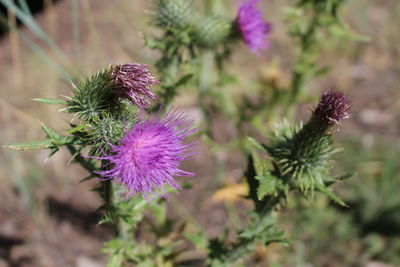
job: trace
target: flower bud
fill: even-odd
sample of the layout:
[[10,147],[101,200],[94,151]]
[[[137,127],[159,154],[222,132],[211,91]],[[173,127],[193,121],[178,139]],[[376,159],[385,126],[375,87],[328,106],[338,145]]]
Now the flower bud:
[[122,137],[125,129],[125,127],[122,119],[115,118],[111,117],[106,117],[93,125],[93,129],[89,132],[88,137],[88,142],[91,146],[91,150],[89,154],[94,155],[101,153],[103,151],[110,151],[110,144],[117,144]]
[[231,23],[223,18],[216,16],[200,18],[194,27],[194,39],[196,44],[201,47],[206,48],[212,48],[216,46],[225,42],[231,33]]
[[328,173],[330,166],[331,155],[337,151],[332,148],[332,131],[329,130],[342,119],[349,117],[350,111],[350,102],[343,92],[331,90],[327,90],[322,95],[318,105],[309,121],[304,125],[295,126],[285,125],[278,129],[274,136],[273,144],[267,147],[267,150],[273,158],[275,165],[279,170],[282,177],[286,177],[303,190],[311,189],[315,188],[317,184],[322,184],[323,177]]
[[190,25],[190,22],[192,18],[192,1],[188,0],[158,0],[154,20],[155,18],[155,24],[161,27],[165,28],[169,28],[182,29]]

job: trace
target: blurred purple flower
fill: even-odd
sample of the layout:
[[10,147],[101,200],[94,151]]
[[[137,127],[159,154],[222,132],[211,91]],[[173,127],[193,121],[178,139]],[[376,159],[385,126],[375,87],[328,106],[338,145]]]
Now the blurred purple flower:
[[111,168],[97,173],[106,179],[113,179],[113,181],[118,182],[125,186],[128,196],[140,193],[147,200],[152,193],[167,198],[165,185],[168,185],[177,189],[181,189],[173,177],[176,176],[194,176],[194,173],[184,171],[179,169],[180,162],[197,153],[192,152],[196,143],[192,142],[184,144],[184,140],[195,131],[191,122],[186,121],[186,118],[179,112],[169,112],[163,116],[159,115],[155,117],[146,119],[139,119],[132,129],[126,132],[119,145],[114,145],[110,144],[112,153],[98,158],[109,161]]
[[127,64],[117,65],[112,67],[111,77],[115,84],[117,88],[117,93],[120,97],[125,98],[132,102],[134,104],[141,108],[146,108],[151,104],[150,99],[154,100],[158,98],[156,96],[151,89],[151,85],[158,85],[159,83],[157,80],[150,72],[147,65],[143,65],[134,63],[129,63]]
[[269,45],[268,37],[269,39],[269,34],[272,28],[272,25],[264,20],[262,12],[257,8],[257,4],[260,0],[248,0],[241,3],[238,8],[237,22],[243,39],[251,51],[258,54],[260,50],[266,50]]
[[325,124],[332,125],[338,124],[341,119],[348,118],[350,114],[351,103],[347,96],[341,91],[333,90],[325,90],[321,96],[319,103],[317,107],[314,112],[314,114],[319,121]]

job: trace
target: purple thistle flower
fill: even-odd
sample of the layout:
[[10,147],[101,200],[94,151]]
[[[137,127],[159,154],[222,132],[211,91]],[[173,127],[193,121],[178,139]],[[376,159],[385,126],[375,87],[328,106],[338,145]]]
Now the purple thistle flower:
[[147,201],[150,194],[155,194],[167,198],[165,184],[177,189],[181,189],[173,177],[176,176],[194,176],[194,173],[184,171],[179,169],[180,162],[195,154],[192,149],[197,143],[191,142],[184,144],[183,140],[195,131],[191,122],[186,121],[185,117],[179,112],[168,112],[163,116],[159,115],[153,118],[143,119],[139,119],[132,129],[128,130],[118,145],[110,145],[112,153],[98,158],[109,161],[111,168],[97,173],[106,179],[113,179],[114,182],[118,182],[125,186],[128,195],[133,195],[140,192]]
[[269,45],[268,37],[269,39],[269,34],[272,28],[272,25],[264,20],[262,12],[257,8],[257,4],[260,0],[248,0],[240,4],[238,8],[237,22],[243,39],[252,52],[259,53],[259,50],[266,50]]
[[314,114],[319,121],[329,125],[333,125],[338,124],[341,119],[348,118],[350,114],[351,103],[347,96],[341,91],[333,90],[325,90],[321,96],[319,103],[317,107],[314,112]]
[[151,104],[150,99],[154,100],[158,98],[156,96],[151,89],[151,85],[158,85],[159,83],[157,80],[150,72],[147,65],[143,65],[134,63],[127,63],[129,64],[117,65],[112,67],[111,73],[111,77],[115,84],[117,88],[117,93],[120,97],[125,98],[129,100],[134,104],[141,108],[147,108]]

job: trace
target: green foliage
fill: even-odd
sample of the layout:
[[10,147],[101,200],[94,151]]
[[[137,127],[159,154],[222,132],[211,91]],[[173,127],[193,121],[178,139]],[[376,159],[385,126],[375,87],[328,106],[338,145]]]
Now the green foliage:
[[25,150],[46,149],[50,149],[50,153],[49,156],[51,156],[59,150],[59,147],[72,144],[76,141],[73,137],[69,136],[63,136],[58,133],[46,125],[42,124],[42,129],[46,135],[46,139],[38,141],[33,141],[24,143],[20,143],[12,144],[5,147],[14,150]]
[[314,76],[319,76],[324,74],[331,69],[327,66],[319,66],[318,59],[321,48],[325,45],[327,41],[332,42],[331,37],[338,37],[344,39],[351,39],[361,41],[367,40],[367,38],[359,35],[353,34],[344,23],[340,15],[340,9],[346,1],[338,0],[299,0],[295,7],[286,8],[286,19],[288,26],[288,32],[293,38],[297,48],[295,61],[292,70],[292,79],[290,87],[291,93],[289,99],[289,103],[295,103],[302,95],[305,89],[304,87],[308,80]]
[[346,148],[352,161],[348,162],[343,161],[342,164],[348,169],[352,169],[355,164],[357,167],[357,174],[343,191],[344,198],[351,208],[347,210],[340,210],[340,216],[350,215],[352,219],[352,224],[360,231],[359,235],[364,238],[363,244],[366,257],[391,263],[396,265],[400,264],[400,243],[398,237],[400,234],[400,201],[398,195],[400,188],[400,168],[398,162],[398,155],[400,150],[398,142],[394,142],[390,144],[380,142],[375,146],[367,151],[357,143],[349,145]]
[[287,243],[283,237],[283,231],[282,231],[276,227],[274,218],[270,216],[261,215],[255,212],[250,214],[251,219],[248,226],[238,233],[238,240],[233,244],[225,244],[226,238],[215,238],[210,240],[208,248],[209,252],[209,260],[208,262],[210,266],[230,266],[240,260],[244,260],[247,255],[254,250],[257,244],[267,245],[274,242]]
[[303,262],[319,266],[323,265],[358,266],[370,261],[384,262],[397,266],[400,262],[400,244],[399,240],[400,228],[399,203],[398,192],[400,188],[399,166],[397,162],[397,156],[399,152],[398,142],[387,144],[380,142],[370,149],[366,149],[356,140],[349,141],[345,147],[347,152],[347,157],[339,157],[340,164],[344,169],[357,171],[356,175],[347,183],[336,188],[349,207],[339,207],[330,204],[327,198],[321,195],[315,196],[311,205],[300,201],[293,201],[287,212],[283,223],[288,223],[292,225],[290,232],[292,234],[291,239],[295,240],[294,245],[284,250],[284,254],[279,264],[292,265],[296,263],[290,255],[297,254],[303,258]]
[[[295,202],[288,210],[284,220],[291,224],[290,237],[294,241],[292,246],[283,250],[283,256],[279,264],[288,265],[293,265],[299,262],[303,262],[302,266],[309,264],[317,266],[357,266],[362,262],[362,258],[354,255],[360,248],[360,240],[358,237],[359,230],[352,222],[351,216],[344,214],[341,216],[333,206],[329,204],[329,200],[324,195],[318,195],[313,200],[312,204],[299,201]],[[298,255],[296,260],[292,255]]]
[[57,99],[45,98],[36,98],[32,100],[36,101],[40,103],[47,104],[56,104],[65,105],[68,103],[64,100]]
[[4,147],[14,150],[27,150],[44,149],[51,148],[53,144],[46,139],[44,140],[32,141],[28,142],[11,144]]
[[263,199],[267,196],[272,197],[279,197],[279,195],[283,192],[288,192],[288,187],[284,183],[284,182],[275,176],[273,176],[267,169],[262,175],[256,176],[256,179],[259,180],[259,186],[257,190],[257,194],[258,200],[262,200]]

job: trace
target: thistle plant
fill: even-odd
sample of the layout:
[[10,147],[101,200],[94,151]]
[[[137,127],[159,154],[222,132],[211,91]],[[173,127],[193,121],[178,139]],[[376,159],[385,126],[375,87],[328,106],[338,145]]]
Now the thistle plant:
[[[342,91],[326,90],[322,95],[310,118],[306,123],[290,124],[285,121],[276,127],[272,134],[264,131],[264,127],[255,127],[248,132],[260,132],[267,136],[268,142],[263,144],[250,137],[244,126],[247,122],[264,116],[263,109],[259,110],[250,105],[246,105],[244,100],[234,101],[233,93],[224,95],[219,91],[227,76],[225,65],[236,48],[235,44],[240,41],[245,42],[250,56],[259,56],[266,52],[272,39],[272,23],[266,21],[258,5],[260,0],[247,0],[238,4],[235,17],[229,17],[210,7],[218,0],[206,0],[201,10],[190,0],[155,0],[151,18],[152,24],[161,30],[161,36],[145,37],[147,47],[158,51],[160,56],[155,63],[156,75],[152,74],[148,65],[133,63],[112,66],[100,71],[91,77],[73,85],[72,94],[64,100],[36,98],[41,103],[64,105],[62,111],[73,115],[73,120],[69,123],[70,129],[63,135],[43,125],[46,138],[40,141],[21,144],[9,145],[13,149],[50,149],[50,156],[65,146],[72,155],[71,161],[80,164],[89,174],[85,179],[97,179],[98,185],[94,190],[100,195],[104,215],[100,223],[111,223],[115,229],[115,237],[105,244],[104,251],[109,254],[109,266],[174,266],[179,264],[178,255],[188,250],[188,241],[207,252],[207,257],[200,260],[211,266],[231,266],[245,259],[259,244],[266,245],[276,242],[285,243],[284,233],[276,223],[276,212],[283,208],[289,198],[299,192],[309,200],[318,192],[325,194],[340,205],[346,205],[331,189],[332,184],[351,177],[347,175],[332,177],[330,172],[333,165],[333,156],[338,150],[333,148],[333,135],[338,124],[350,115],[350,101]],[[247,222],[236,230],[234,240],[229,242],[226,234],[216,237],[207,237],[202,227],[196,227],[197,234],[185,227],[188,221],[168,217],[166,200],[169,194],[185,188],[176,180],[176,176],[191,177],[195,173],[181,169],[180,163],[194,156],[197,143],[189,139],[196,131],[193,124],[182,111],[171,108],[174,98],[184,89],[195,89],[199,107],[204,115],[203,135],[211,148],[220,147],[227,150],[233,147],[247,157],[247,168],[242,175],[249,190],[247,197],[255,206],[248,211]],[[300,1],[298,7],[312,9],[311,21],[306,20],[306,28],[300,25],[301,21],[295,19],[289,25],[291,34],[301,43],[292,71],[293,75],[283,108],[289,110],[299,100],[305,81],[317,72],[316,62],[317,32],[326,26],[338,25],[337,11],[342,1],[329,0],[325,1]],[[211,128],[212,116],[210,111],[225,112],[236,125],[235,134],[227,148],[213,140]],[[135,239],[139,224],[150,227],[151,241]],[[223,106],[224,102],[232,101],[233,113]],[[249,116],[247,112],[249,107],[256,109]],[[153,86],[158,86],[157,94],[153,90]],[[326,25],[324,18],[331,18]],[[264,107],[274,109],[274,105]]]
[[[91,77],[73,86],[72,95],[64,100],[39,98],[34,100],[47,104],[60,104],[65,106],[61,111],[73,114],[73,119],[70,123],[70,129],[63,135],[47,126],[41,125],[47,137],[40,141],[10,145],[10,149],[50,149],[50,157],[65,146],[72,155],[71,161],[79,164],[90,174],[82,180],[97,179],[98,184],[94,189],[99,195],[103,202],[99,209],[104,211],[104,215],[99,223],[111,223],[115,230],[116,235],[114,240],[107,244],[107,251],[110,251],[110,266],[120,266],[129,262],[136,262],[131,256],[121,257],[120,252],[131,249],[135,246],[134,233],[138,223],[143,219],[143,213],[146,208],[167,198],[168,194],[182,188],[175,179],[176,176],[194,176],[192,172],[181,170],[179,166],[182,161],[194,155],[195,142],[185,142],[196,130],[183,112],[175,109],[159,109],[157,113],[151,114],[149,110],[153,100],[157,99],[151,87],[160,83],[150,72],[148,66],[135,63],[116,65],[100,71]],[[120,244],[117,248],[108,246],[116,243]],[[140,251],[140,244],[136,247]]]
[[318,104],[308,122],[304,124],[294,125],[284,124],[278,127],[271,139],[270,144],[261,144],[250,138],[252,147],[262,151],[268,153],[271,159],[270,164],[253,150],[248,156],[248,164],[245,176],[250,189],[248,197],[254,202],[254,211],[250,211],[250,222],[246,227],[238,231],[238,237],[236,242],[227,244],[223,238],[210,240],[208,244],[210,264],[214,266],[228,266],[242,260],[260,244],[268,245],[273,242],[286,242],[283,233],[275,223],[272,211],[282,208],[292,192],[299,191],[309,198],[313,197],[314,192],[320,192],[325,194],[340,205],[346,205],[343,201],[331,191],[330,186],[339,181],[349,178],[351,175],[343,175],[339,177],[331,177],[329,173],[332,165],[332,154],[338,151],[332,148],[332,136],[335,132],[333,128],[340,121],[348,117],[350,113],[350,101],[341,91],[326,90],[322,95]]

